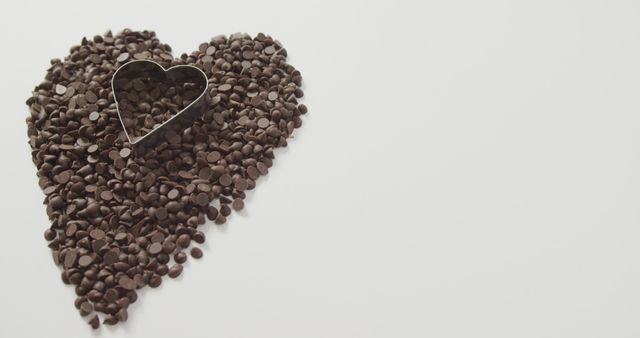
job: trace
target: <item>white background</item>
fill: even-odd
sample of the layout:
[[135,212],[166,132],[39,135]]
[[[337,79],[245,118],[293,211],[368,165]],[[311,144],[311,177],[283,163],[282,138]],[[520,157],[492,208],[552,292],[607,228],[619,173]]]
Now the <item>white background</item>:
[[[0,4],[0,95],[4,120],[0,123],[1,153],[0,337],[293,337],[505,337],[613,337],[640,337],[640,5],[637,1],[591,0],[485,1],[275,1],[133,1],[77,2],[24,0]],[[287,149],[277,153],[276,166],[249,196],[245,212],[231,217],[225,231],[207,223],[204,260],[189,262],[179,280],[164,280],[160,290],[144,290],[125,324],[92,332],[73,307],[74,289],[63,284],[42,235],[48,223],[27,144],[24,102],[42,78],[51,58],[62,57],[84,36],[123,28],[152,29],[178,53],[190,52],[213,35],[263,31],[280,40],[289,52],[290,62],[302,71],[309,114]]]

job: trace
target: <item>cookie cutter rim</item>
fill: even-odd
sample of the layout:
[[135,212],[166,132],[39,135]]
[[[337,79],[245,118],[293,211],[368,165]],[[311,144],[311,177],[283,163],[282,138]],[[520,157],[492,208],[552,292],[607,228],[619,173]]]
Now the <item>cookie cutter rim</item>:
[[[206,96],[209,84],[208,79],[204,71],[197,67],[190,65],[177,65],[166,68],[152,60],[131,60],[117,68],[111,78],[111,88],[119,120],[125,134],[129,143],[133,146],[140,144],[147,139],[150,135],[155,134],[158,130],[165,129],[168,124],[172,121],[202,102]],[[197,70],[201,74],[204,81],[204,88],[201,94],[188,105],[183,108],[170,118],[159,126],[153,129],[144,135],[138,138],[134,141],[127,131],[122,118],[114,86],[115,79],[119,71],[128,66],[129,66],[135,63],[148,63],[156,65],[166,76],[166,73],[173,69],[180,68],[189,68]]]

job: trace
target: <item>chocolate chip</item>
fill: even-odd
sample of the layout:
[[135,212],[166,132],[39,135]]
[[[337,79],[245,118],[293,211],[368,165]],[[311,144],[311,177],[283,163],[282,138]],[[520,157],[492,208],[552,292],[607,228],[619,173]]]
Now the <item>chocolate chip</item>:
[[164,241],[162,247],[163,245],[163,252],[167,254],[168,254],[172,253],[175,249],[176,248],[176,244],[171,240],[168,239]]
[[208,167],[205,167],[199,170],[199,177],[205,180],[208,180],[213,174],[213,173],[212,169]]
[[122,232],[115,234],[114,239],[118,242],[124,242],[127,238],[127,234],[123,232]]
[[151,276],[149,280],[149,286],[153,288],[155,288],[161,285],[162,280],[161,276],[155,274]]
[[239,211],[243,209],[244,207],[244,203],[242,199],[238,198],[237,198],[233,200],[232,204],[232,208],[237,211]]
[[120,157],[125,158],[129,157],[129,156],[131,153],[131,149],[127,148],[122,148],[119,152]]
[[105,253],[103,257],[103,263],[106,265],[110,265],[116,262],[117,262],[119,254],[118,253],[115,249],[112,249]]
[[93,306],[88,302],[83,302],[80,306],[80,312],[82,316],[84,316],[89,315],[92,311],[93,313]]
[[195,247],[191,249],[190,253],[192,257],[198,259],[202,257],[203,255],[202,249]]
[[195,242],[199,244],[203,244],[205,241],[205,237],[204,233],[200,231],[196,231],[192,237],[192,238]]
[[55,231],[51,229],[46,229],[44,233],[44,236],[47,241],[52,241],[57,236]]
[[180,251],[180,252],[175,254],[174,257],[174,261],[177,263],[181,264],[187,261],[187,256],[184,252]]
[[263,129],[268,127],[270,123],[269,119],[265,118],[260,118],[257,123],[258,127]]
[[167,195],[168,198],[174,200],[172,199],[176,199],[180,194],[178,190],[177,189],[173,189],[169,191]]
[[155,242],[150,245],[148,250],[151,255],[156,255],[161,252],[163,248],[161,243],[157,242]]
[[152,243],[159,243],[163,241],[164,241],[165,237],[163,233],[159,231],[155,231],[152,235],[150,241]]
[[182,204],[176,201],[171,201],[166,204],[166,210],[171,213],[175,213],[181,210],[183,206],[182,205]]
[[210,204],[207,208],[206,213],[207,218],[210,220],[215,220],[217,216],[218,212],[217,208],[211,205]]
[[64,260],[64,266],[67,268],[69,268],[73,266],[76,262],[77,256],[77,252],[75,249],[71,249],[66,252]]
[[123,322],[127,321],[128,317],[128,313],[126,309],[125,308],[121,308],[116,314],[117,320],[118,318],[119,322]]
[[125,275],[121,276],[117,284],[126,290],[133,290],[136,288],[136,284],[134,280]]
[[267,175],[268,171],[268,167],[263,163],[262,162],[258,162],[257,164],[257,168],[260,174],[263,175]]
[[112,288],[106,291],[104,297],[108,302],[113,303],[118,299],[119,295],[117,290]]
[[208,195],[205,193],[200,193],[195,197],[195,201],[197,205],[204,206],[208,205],[210,201],[209,200]]
[[177,244],[181,246],[183,248],[185,248],[189,246],[191,239],[189,235],[187,234],[182,234],[178,237],[177,242]]
[[129,53],[124,52],[126,53],[121,53],[117,58],[116,60],[121,63],[127,61],[129,58]]
[[113,199],[113,194],[112,192],[108,190],[105,190],[100,193],[100,198],[103,200],[108,201],[112,199]]
[[100,114],[99,113],[94,111],[89,114],[89,117],[90,121],[96,121],[100,118]]
[[84,255],[83,257],[82,255],[78,261],[78,263],[81,267],[85,267],[90,266],[93,260],[92,257],[88,255]]
[[183,267],[182,265],[178,263],[179,264],[175,264],[169,269],[168,274],[169,277],[174,278],[178,277],[182,272],[183,271]]
[[99,319],[97,315],[94,315],[88,322],[88,323],[92,328],[93,329],[98,329],[100,325],[100,323]]
[[264,50],[265,54],[270,55],[274,53],[275,53],[276,50],[275,50],[274,46],[267,46]]
[[[104,238],[106,234],[105,233],[103,230],[99,229],[95,229],[90,232],[91,239],[92,238],[98,240]],[[98,204],[93,204],[96,205]],[[94,213],[93,211],[92,214]]]
[[95,103],[98,99],[98,98],[95,93],[94,93],[91,91],[87,91],[85,94],[85,98],[88,103]]
[[64,95],[66,93],[67,89],[68,88],[60,84],[56,84],[55,89],[55,93],[59,95]]
[[214,163],[218,161],[221,157],[221,155],[220,153],[216,151],[211,151],[213,152],[208,153],[206,158],[209,163]]
[[111,315],[107,315],[105,319],[103,321],[104,324],[109,325],[114,325],[118,323],[118,319],[115,316]]
[[168,215],[167,210],[166,208],[158,208],[155,213],[156,217],[158,220],[162,220],[166,219]]
[[222,186],[227,186],[231,185],[232,181],[232,179],[230,175],[228,174],[222,174],[224,175],[220,176],[219,181]]
[[248,188],[248,184],[247,181],[241,178],[235,179],[234,186],[237,191],[244,191]]

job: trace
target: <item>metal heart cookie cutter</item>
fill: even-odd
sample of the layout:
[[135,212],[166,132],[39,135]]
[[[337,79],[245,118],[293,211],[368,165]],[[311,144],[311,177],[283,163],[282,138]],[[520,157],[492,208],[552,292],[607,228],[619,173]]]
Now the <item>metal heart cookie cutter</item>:
[[[111,83],[112,91],[118,116],[126,136],[130,144],[137,147],[144,146],[149,147],[162,142],[162,136],[170,135],[171,131],[177,133],[191,125],[196,118],[200,116],[207,107],[208,79],[205,73],[199,68],[189,65],[177,65],[166,69],[156,62],[147,60],[134,60],[123,65],[114,72]],[[180,96],[180,100],[184,100],[186,105],[180,109],[168,96]],[[153,114],[148,114],[154,110],[167,120],[159,122],[155,120]],[[135,134],[140,131],[133,128],[137,122],[142,123],[147,128],[141,128],[142,134]],[[173,115],[168,111],[160,111],[163,106],[170,106],[174,111]],[[145,121],[136,121],[143,115]],[[177,92],[176,87],[182,92]]]

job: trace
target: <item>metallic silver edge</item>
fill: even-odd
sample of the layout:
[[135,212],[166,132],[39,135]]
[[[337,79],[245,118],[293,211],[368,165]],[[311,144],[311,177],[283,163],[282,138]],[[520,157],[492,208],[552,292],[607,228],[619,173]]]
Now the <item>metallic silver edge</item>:
[[[118,67],[112,76],[111,81],[111,87],[114,101],[116,105],[117,114],[122,127],[127,139],[131,145],[136,145],[153,133],[160,129],[189,108],[204,98],[208,90],[208,79],[205,73],[199,68],[189,65],[176,65],[165,69],[163,66],[156,62],[151,60],[132,60]],[[154,64],[161,69],[165,73],[172,69],[182,67],[187,67],[195,69],[201,73],[203,77],[205,85],[204,89],[201,95],[190,103],[190,104],[182,109],[168,120],[158,127],[149,132],[145,135],[139,138],[134,142],[133,142],[124,125],[116,97],[114,85],[114,80],[119,71],[125,67],[134,63],[138,63],[139,62],[145,62]]]

